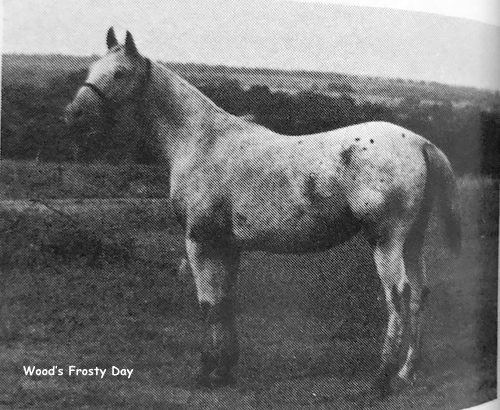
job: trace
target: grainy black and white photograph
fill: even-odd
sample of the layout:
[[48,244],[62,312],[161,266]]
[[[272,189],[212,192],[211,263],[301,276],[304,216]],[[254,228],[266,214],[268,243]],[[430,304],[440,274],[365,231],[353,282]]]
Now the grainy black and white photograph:
[[495,0],[426,1],[146,0],[3,0],[1,80],[0,262],[0,409],[437,409],[497,408],[497,359],[500,96],[500,4]]

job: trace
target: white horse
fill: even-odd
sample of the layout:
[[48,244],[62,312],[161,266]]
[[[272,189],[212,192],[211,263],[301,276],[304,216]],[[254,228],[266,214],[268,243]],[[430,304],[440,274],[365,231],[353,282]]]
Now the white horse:
[[412,382],[420,350],[422,312],[427,293],[422,247],[433,200],[437,198],[449,244],[456,249],[460,248],[461,234],[456,182],[450,163],[442,152],[423,137],[401,127],[386,122],[371,122],[308,136],[283,136],[261,126],[249,123],[225,112],[192,86],[161,64],[150,61],[138,52],[131,34],[127,32],[125,44],[120,46],[111,27],[107,36],[108,53],[91,66],[88,78],[66,110],[69,124],[85,124],[92,127],[105,126],[120,113],[133,111],[163,157],[170,165],[170,194],[173,211],[184,229],[187,255],[194,275],[200,307],[207,327],[201,362],[200,383],[212,386],[233,382],[232,370],[238,359],[238,348],[234,312],[235,286],[241,251],[262,250],[277,253],[301,253],[325,250],[345,241],[361,231],[372,246],[377,271],[383,285],[389,317],[380,368],[372,386],[383,395],[389,392],[392,376]]

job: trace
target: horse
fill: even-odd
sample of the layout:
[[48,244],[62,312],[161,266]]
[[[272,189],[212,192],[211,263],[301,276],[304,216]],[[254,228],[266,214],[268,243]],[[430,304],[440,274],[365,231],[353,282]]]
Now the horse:
[[386,122],[368,122],[307,136],[285,136],[225,112],[193,86],[159,62],[154,62],[140,53],[131,34],[127,31],[124,44],[119,43],[111,27],[106,36],[107,53],[90,67],[88,77],[66,109],[67,124],[92,128],[106,127],[123,112],[133,112],[159,154],[169,164],[171,210],[184,230],[186,254],[194,277],[200,310],[205,327],[201,352],[201,365],[197,380],[203,386],[216,387],[235,383],[234,368],[238,361],[239,351],[235,320],[236,280],[242,251],[262,251],[285,254],[300,254],[327,250],[359,234],[365,236],[372,250],[377,272],[383,286],[388,317],[380,364],[369,390],[384,396],[391,393],[391,382],[413,383],[421,354],[423,312],[429,292],[423,256],[423,244],[433,203],[437,202],[447,244],[455,251],[460,251],[461,227],[456,179],[449,161],[441,150],[424,138],[402,127]]

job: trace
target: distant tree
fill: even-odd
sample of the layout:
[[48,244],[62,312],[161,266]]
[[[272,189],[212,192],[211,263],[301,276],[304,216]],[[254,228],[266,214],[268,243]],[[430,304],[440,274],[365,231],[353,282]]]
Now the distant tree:
[[391,108],[381,104],[368,102],[363,102],[358,110],[357,122],[376,121],[382,121],[395,122],[395,119],[393,111]]
[[199,89],[219,106],[230,113],[238,115],[246,113],[247,106],[245,93],[239,81],[234,79],[225,79],[217,85],[209,85],[201,87]]
[[411,96],[406,96],[401,102],[399,105],[399,109],[405,112],[413,111],[417,109],[420,104],[420,99],[414,95],[409,95]]
[[356,91],[355,90],[350,84],[345,82],[346,81],[341,81],[337,82],[330,82],[327,87],[327,90],[331,92],[346,93],[353,93]]
[[247,106],[249,111],[254,113],[258,115],[261,111],[266,111],[269,109],[273,99],[273,96],[268,86],[258,85],[252,85],[246,93]]
[[481,152],[482,156],[481,161],[481,173],[487,175],[498,178],[500,174],[499,156],[500,148],[500,111],[482,111],[480,116],[481,128]]

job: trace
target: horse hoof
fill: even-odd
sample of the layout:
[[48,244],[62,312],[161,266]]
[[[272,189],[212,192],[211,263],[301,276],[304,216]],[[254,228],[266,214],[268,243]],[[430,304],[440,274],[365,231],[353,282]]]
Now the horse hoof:
[[195,385],[195,387],[200,388],[212,388],[210,378],[208,375],[199,373],[201,374],[196,375],[194,379]]
[[236,379],[232,374],[228,373],[218,374],[216,371],[211,374],[207,375],[202,373],[198,375],[195,379],[197,387],[202,388],[206,388],[210,389],[223,387],[230,386],[236,384]]
[[236,380],[234,376],[230,373],[225,373],[220,375],[216,373],[213,378],[213,382],[214,387],[222,387],[231,386],[235,384],[236,384]]
[[384,399],[386,398],[393,393],[393,389],[390,383],[386,383],[385,385],[381,386],[380,385],[376,391],[378,392],[380,399]]
[[414,378],[412,377],[403,377],[398,375],[394,380],[393,384],[394,386],[394,390],[398,391],[403,389],[414,384]]
[[391,384],[390,379],[386,377],[381,377],[383,378],[376,379],[373,383],[370,390],[372,394],[376,395],[382,400],[389,396],[393,391]]

